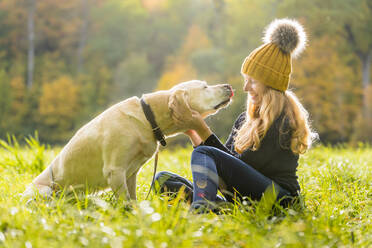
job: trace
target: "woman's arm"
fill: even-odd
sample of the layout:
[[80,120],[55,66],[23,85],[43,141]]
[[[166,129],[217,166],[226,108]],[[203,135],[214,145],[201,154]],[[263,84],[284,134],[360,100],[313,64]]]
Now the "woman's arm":
[[213,134],[208,137],[204,142],[205,145],[212,146],[228,153],[236,157],[240,158],[240,154],[236,153],[233,147],[234,139],[236,135],[236,130],[238,130],[245,120],[245,112],[242,112],[235,121],[231,131],[225,144],[225,145],[219,140],[217,136]]
[[192,143],[193,147],[196,147],[202,144],[203,142],[203,141],[196,131],[194,130],[189,130],[184,133],[189,137],[189,138]]
[[186,135],[189,136],[190,139],[194,147],[201,145],[205,141],[213,134],[211,130],[204,120],[200,122],[200,126],[198,129],[198,130],[191,129],[185,132]]
[[212,146],[228,153],[232,155],[233,155],[227,147],[221,143],[217,136],[213,134],[209,129],[208,133],[207,131],[203,137],[209,136],[203,140],[200,136],[197,131],[193,130],[189,130],[184,133],[190,138],[194,148],[202,144],[204,145],[211,146]]
[[170,107],[172,110],[172,117],[176,125],[178,125],[180,129],[189,129],[184,133],[189,136],[191,140],[194,145],[199,145],[209,137],[212,133],[212,132],[199,112],[191,109],[187,102],[176,98],[170,103]]
[[212,134],[212,132],[210,128],[206,123],[204,119],[200,116],[200,115],[198,112],[199,116],[196,118],[200,118],[199,122],[199,126],[195,130],[197,134],[203,142],[207,140]]
[[[228,139],[225,145],[219,140],[217,136],[212,133],[208,126],[207,126],[203,124],[200,129],[199,131],[192,130],[188,130],[185,134],[188,135],[194,147],[201,145],[201,144],[209,146],[212,146],[216,148],[226,152],[234,156],[239,157],[239,154],[234,151],[233,148],[233,141],[236,134],[236,130],[241,126],[245,119],[245,114],[243,111],[243,113],[239,115],[234,124]],[[200,136],[199,135],[199,134],[203,134]]]
[[190,139],[194,147],[198,146],[204,142],[206,140],[213,134],[211,130],[199,113],[195,111],[192,111],[192,120],[189,120],[190,123],[189,126],[194,128],[185,132],[185,133]]

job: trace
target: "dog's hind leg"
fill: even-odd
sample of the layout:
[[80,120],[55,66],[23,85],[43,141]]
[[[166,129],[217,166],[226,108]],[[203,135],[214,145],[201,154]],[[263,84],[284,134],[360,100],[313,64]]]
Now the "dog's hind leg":
[[136,196],[136,180],[138,171],[137,170],[134,174],[127,179],[127,183],[129,194],[132,200],[136,200],[137,199]]
[[108,184],[111,188],[114,191],[115,195],[124,197],[126,199],[131,199],[128,189],[126,181],[126,175],[124,171],[122,169],[118,168],[116,169],[114,169],[109,172],[108,171],[107,180]]

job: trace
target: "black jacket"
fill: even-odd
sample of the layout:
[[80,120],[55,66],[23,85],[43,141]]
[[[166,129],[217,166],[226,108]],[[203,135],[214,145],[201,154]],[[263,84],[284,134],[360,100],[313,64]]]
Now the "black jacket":
[[[247,149],[241,154],[237,153],[234,148],[234,138],[237,134],[237,130],[241,127],[245,120],[245,111],[236,120],[226,143],[223,145],[216,135],[212,134],[203,144],[209,146],[213,146],[234,156],[240,159],[264,175],[277,183],[282,187],[290,191],[292,195],[297,195],[300,189],[296,174],[299,156],[295,154],[288,148],[287,149],[280,146],[289,147],[291,134],[288,121],[283,113],[276,119],[268,130],[264,138],[262,139],[260,147],[255,151]],[[279,128],[283,120],[284,122],[284,126],[285,134],[279,135]]]

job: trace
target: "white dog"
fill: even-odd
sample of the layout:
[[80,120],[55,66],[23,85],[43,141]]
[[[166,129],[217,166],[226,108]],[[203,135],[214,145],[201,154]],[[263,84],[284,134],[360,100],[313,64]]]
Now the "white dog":
[[[129,199],[136,199],[136,177],[139,170],[144,163],[152,157],[158,148],[158,144],[149,121],[145,115],[139,97],[132,97],[112,106],[85,125],[77,132],[47,168],[41,174],[36,177],[23,194],[24,199],[34,197],[36,192],[44,196],[50,196],[57,187],[73,186],[81,189],[87,186],[97,189],[101,189],[109,187],[118,194]],[[200,113],[204,117],[215,113],[221,108],[228,105],[233,94],[231,86],[226,84],[208,86],[206,82],[194,80],[179,84],[171,89],[143,95],[142,99],[149,105],[156,120],[158,126],[165,136],[169,136],[186,131],[188,127],[179,127],[172,118],[171,102],[180,99],[188,104],[190,108]]]

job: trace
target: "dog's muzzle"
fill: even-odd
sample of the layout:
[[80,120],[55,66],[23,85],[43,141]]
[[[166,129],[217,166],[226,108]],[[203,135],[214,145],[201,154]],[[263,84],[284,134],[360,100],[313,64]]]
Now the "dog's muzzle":
[[231,99],[234,95],[234,91],[231,85],[227,84],[223,85],[223,88],[226,94],[229,98],[223,101],[215,106],[214,109],[216,109],[216,110],[223,106],[227,105],[231,100]]

